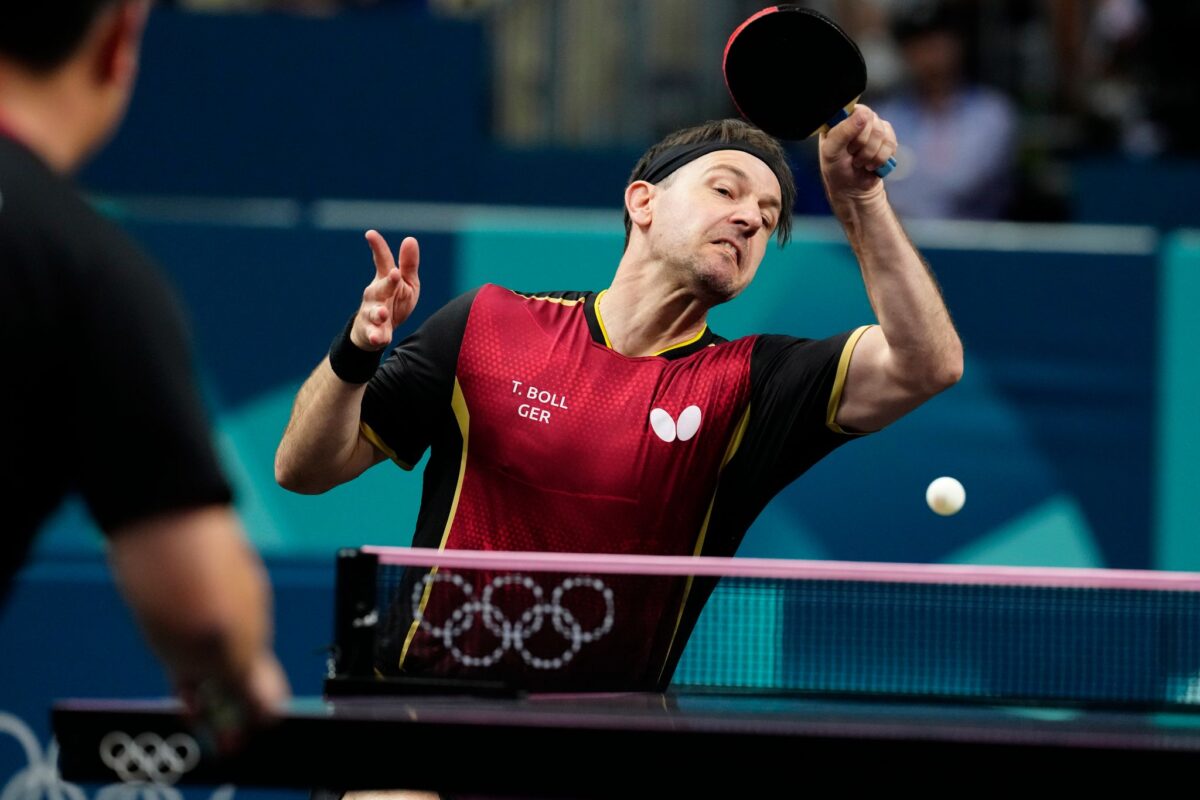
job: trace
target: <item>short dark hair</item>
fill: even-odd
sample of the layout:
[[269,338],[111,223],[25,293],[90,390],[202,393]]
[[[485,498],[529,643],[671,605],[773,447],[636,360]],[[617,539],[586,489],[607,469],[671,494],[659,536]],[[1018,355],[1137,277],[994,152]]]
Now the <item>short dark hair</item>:
[[[627,185],[643,179],[651,162],[663,151],[674,146],[714,142],[743,143],[751,146],[765,155],[767,164],[779,179],[781,191],[781,208],[775,234],[781,246],[789,240],[796,193],[794,178],[784,149],[778,140],[756,127],[740,119],[723,119],[708,122],[673,132],[649,148],[638,161],[629,178]],[[624,215],[625,243],[627,247],[632,229],[632,222],[627,208]]]
[[951,3],[938,1],[922,3],[895,14],[891,20],[892,37],[898,45],[903,46],[928,35],[946,33],[960,37],[967,33],[963,11],[958,6]]
[[48,74],[67,62],[80,46],[100,12],[118,0],[43,0],[39,2],[5,2],[0,13],[0,58],[8,60],[38,74]]

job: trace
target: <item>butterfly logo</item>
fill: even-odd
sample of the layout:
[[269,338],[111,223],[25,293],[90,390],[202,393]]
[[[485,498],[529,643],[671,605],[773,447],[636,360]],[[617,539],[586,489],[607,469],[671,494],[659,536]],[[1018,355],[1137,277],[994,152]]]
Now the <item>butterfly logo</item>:
[[702,416],[700,407],[694,405],[690,405],[681,411],[677,419],[661,408],[652,409],[649,416],[650,425],[655,434],[664,442],[683,441],[689,440],[695,436],[700,426]]

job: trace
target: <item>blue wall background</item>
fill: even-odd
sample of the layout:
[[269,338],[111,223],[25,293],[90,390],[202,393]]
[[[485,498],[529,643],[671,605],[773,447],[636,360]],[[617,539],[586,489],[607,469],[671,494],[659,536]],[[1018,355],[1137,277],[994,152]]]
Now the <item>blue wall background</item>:
[[[433,18],[412,7],[332,18],[189,16],[161,8],[151,17],[139,90],[122,132],[80,180],[162,262],[190,309],[201,371],[242,515],[268,562],[275,589],[280,654],[298,693],[318,692],[331,631],[332,555],[340,545],[409,543],[420,480],[385,464],[349,485],[315,498],[287,494],[273,484],[271,461],[295,392],[353,308],[373,268],[361,231],[376,226],[396,244],[404,234],[421,238],[423,294],[418,320],[457,293],[487,280],[525,289],[603,287],[621,251],[620,192],[640,149],[582,153],[508,150],[488,139],[487,52],[479,25]],[[843,448],[782,494],[749,532],[742,555],[1200,570],[1196,397],[1200,234],[1167,229],[1200,224],[1194,204],[1152,202],[1143,170],[1097,162],[1079,168],[1081,219],[1151,227],[1042,226],[912,227],[912,233],[936,272],[966,344],[968,363],[963,383],[885,431]],[[48,528],[0,618],[0,711],[14,713],[43,745],[48,741],[48,704],[56,696],[154,696],[167,688],[121,606],[104,569],[101,540],[77,505],[67,505]],[[851,255],[837,232],[815,217],[801,222],[794,245],[771,253],[746,297],[714,314],[713,327],[728,337],[757,331],[823,336],[873,320]],[[969,494],[964,512],[937,518],[924,507],[924,487],[943,473],[961,478]],[[802,152],[797,153],[802,212],[820,213],[823,201]],[[28,763],[15,738],[0,735],[0,782]],[[550,207],[608,208],[604,211],[548,211]]]

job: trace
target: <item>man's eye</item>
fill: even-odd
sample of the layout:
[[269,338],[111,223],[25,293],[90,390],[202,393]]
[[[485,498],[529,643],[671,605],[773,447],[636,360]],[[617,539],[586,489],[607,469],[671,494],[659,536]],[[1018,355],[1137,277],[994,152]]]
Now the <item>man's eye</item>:
[[720,194],[727,197],[732,196],[730,190],[725,187],[715,187],[715,191]]

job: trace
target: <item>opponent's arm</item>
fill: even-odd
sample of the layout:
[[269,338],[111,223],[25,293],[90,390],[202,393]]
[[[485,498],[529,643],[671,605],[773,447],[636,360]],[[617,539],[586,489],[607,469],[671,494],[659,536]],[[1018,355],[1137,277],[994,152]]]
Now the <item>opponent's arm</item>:
[[846,430],[869,431],[884,427],[959,380],[963,370],[963,348],[932,273],[903,230],[886,197],[884,182],[872,172],[896,152],[896,137],[890,124],[861,104],[850,117],[822,136],[820,147],[821,170],[831,205],[858,259],[872,307],[880,324],[864,333],[854,349],[835,422]]
[[232,745],[247,726],[268,719],[289,694],[288,682],[271,649],[272,630],[269,586],[261,563],[228,505],[213,505],[189,510],[164,513],[109,530],[111,567],[121,592],[171,676],[177,691],[191,714],[221,738],[220,745]]
[[[323,492],[352,479],[385,458],[360,432],[360,409],[368,375],[336,374],[328,355],[305,382],[298,393],[289,422],[276,453],[275,472],[277,482],[287,490],[312,494]],[[349,329],[349,340],[334,344],[335,355],[339,347],[357,361],[383,350],[391,340],[394,330],[409,318],[419,297],[419,249],[416,239],[409,237],[403,241],[395,261],[384,238],[375,231],[368,231],[366,237],[372,250],[376,273],[375,278],[363,293],[363,299]]]

